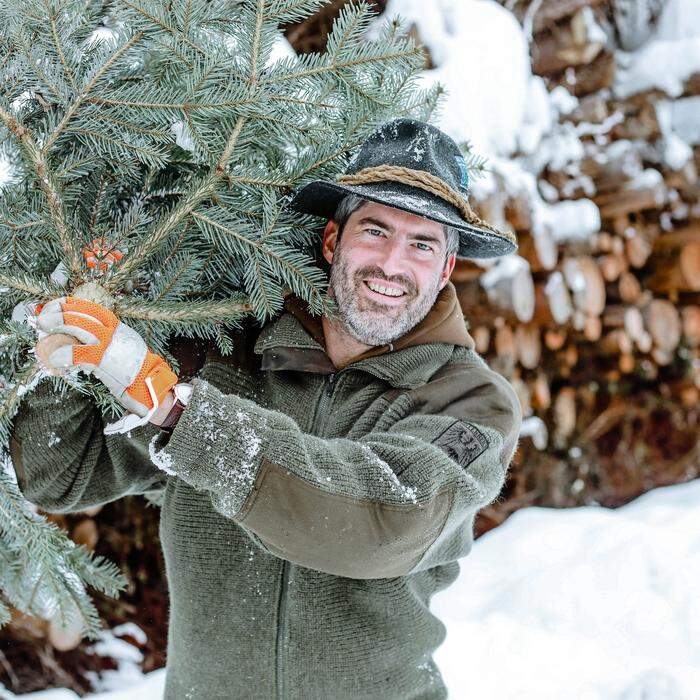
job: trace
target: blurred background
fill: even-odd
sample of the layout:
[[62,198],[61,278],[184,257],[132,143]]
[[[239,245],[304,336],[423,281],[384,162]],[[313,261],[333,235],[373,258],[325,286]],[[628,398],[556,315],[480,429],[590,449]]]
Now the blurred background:
[[[382,19],[399,13],[426,48],[425,82],[441,82],[448,93],[435,123],[489,161],[487,176],[472,182],[471,203],[484,219],[517,233],[519,253],[494,260],[460,261],[452,277],[478,350],[493,368],[513,382],[525,416],[520,444],[500,498],[477,517],[476,535],[485,535],[522,508],[621,507],[653,488],[693,481],[700,473],[700,52],[700,2],[690,0],[372,0]],[[42,621],[18,615],[0,633],[0,683],[17,695],[59,685],[85,695],[108,670],[121,669],[121,679],[164,667],[167,629],[167,591],[158,535],[158,509],[131,496],[89,513],[47,516],[68,531],[74,540],[117,563],[131,583],[118,601],[96,595],[99,610],[113,634],[101,649],[54,635]],[[331,23],[348,0],[334,0],[308,21],[284,27],[277,55],[323,51]],[[657,684],[655,692],[626,698],[677,698]]]

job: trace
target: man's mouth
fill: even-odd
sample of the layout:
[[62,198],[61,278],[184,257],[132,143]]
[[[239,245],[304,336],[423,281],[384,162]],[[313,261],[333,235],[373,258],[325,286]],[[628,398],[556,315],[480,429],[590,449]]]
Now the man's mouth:
[[406,292],[402,289],[398,287],[367,280],[363,280],[366,287],[375,294],[388,298],[399,298],[405,296]]

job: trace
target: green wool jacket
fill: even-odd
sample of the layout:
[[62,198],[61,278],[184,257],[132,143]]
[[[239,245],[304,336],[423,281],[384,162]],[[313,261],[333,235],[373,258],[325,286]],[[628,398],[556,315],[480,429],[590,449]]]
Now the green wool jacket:
[[449,586],[459,574],[458,560],[472,549],[474,515],[498,496],[517,445],[522,416],[516,395],[507,381],[490,369],[474,350],[452,283],[448,283],[425,319],[396,343],[372,349],[337,369],[324,351],[322,326],[295,296],[287,299],[285,312],[264,327],[238,336],[236,354],[223,358],[212,349],[193,378],[193,395],[171,437],[150,424],[125,435],[104,436],[101,416],[85,397],[76,392],[59,401],[45,381],[23,403],[14,425],[12,455],[20,487],[26,498],[48,512],[73,512],[131,494],[162,492],[160,533],[170,594],[165,700],[439,700],[448,694],[431,654],[445,639],[445,626],[428,610],[432,594]]

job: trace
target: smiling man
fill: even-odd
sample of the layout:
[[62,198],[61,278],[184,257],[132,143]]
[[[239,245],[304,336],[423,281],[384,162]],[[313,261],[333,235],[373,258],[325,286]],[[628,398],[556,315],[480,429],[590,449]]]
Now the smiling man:
[[251,326],[235,336],[236,353],[223,358],[211,346],[203,363],[189,357],[193,372],[179,377],[133,331],[102,306],[71,297],[50,301],[40,312],[36,325],[48,335],[37,345],[37,355],[57,372],[76,367],[95,373],[143,425],[126,434],[105,434],[101,417],[85,396],[55,397],[46,381],[25,401],[15,423],[12,452],[20,486],[27,498],[52,513],[77,511],[130,494],[162,491],[161,532],[170,596],[165,700],[439,700],[448,694],[432,656],[445,637],[445,626],[429,612],[430,596],[452,583],[472,545],[475,513],[498,496],[517,445],[521,414],[513,389],[474,350],[450,276],[457,257],[493,257],[514,251],[515,241],[474,216],[467,201],[468,171],[457,145],[437,128],[405,118],[385,125],[367,140],[346,173],[336,182],[314,181],[295,194],[294,209],[327,218],[321,252],[330,265],[329,293],[338,305],[334,318],[314,318],[300,298],[288,296],[283,313],[260,330]]

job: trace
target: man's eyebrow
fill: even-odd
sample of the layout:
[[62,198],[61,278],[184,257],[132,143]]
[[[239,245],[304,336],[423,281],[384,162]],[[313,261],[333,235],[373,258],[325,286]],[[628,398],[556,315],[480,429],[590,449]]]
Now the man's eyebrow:
[[382,220],[371,217],[364,217],[358,221],[359,224],[370,223],[379,226],[384,229],[392,233],[394,232],[393,227]]
[[[389,224],[379,219],[372,217],[364,217],[357,222],[361,225],[368,223],[378,226],[392,233],[394,232],[394,228]],[[441,243],[441,239],[431,234],[423,233],[415,233],[409,234],[409,238],[417,240],[435,243],[439,245]]]
[[434,236],[430,234],[419,233],[415,233],[410,235],[409,237],[416,240],[431,242],[436,243],[440,245],[441,239]]

